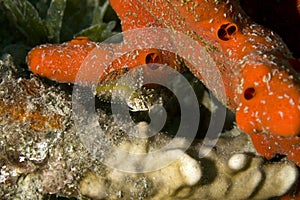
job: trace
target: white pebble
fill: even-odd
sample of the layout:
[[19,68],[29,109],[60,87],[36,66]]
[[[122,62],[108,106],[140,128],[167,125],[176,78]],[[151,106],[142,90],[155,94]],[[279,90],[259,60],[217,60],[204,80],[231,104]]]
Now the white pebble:
[[186,154],[184,154],[180,159],[180,164],[181,162],[180,168],[181,176],[183,177],[185,184],[190,185],[195,185],[200,179],[202,175],[201,170],[200,163],[192,158]]
[[236,171],[238,171],[242,169],[247,165],[248,161],[248,156],[244,154],[235,154],[229,159],[228,163],[228,167],[233,170]]

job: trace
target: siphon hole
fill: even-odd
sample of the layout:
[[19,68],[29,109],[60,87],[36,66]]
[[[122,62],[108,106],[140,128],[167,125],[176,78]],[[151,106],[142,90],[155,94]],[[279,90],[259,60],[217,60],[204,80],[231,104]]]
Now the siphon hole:
[[158,55],[155,53],[151,53],[147,54],[147,55],[145,59],[146,64],[153,70],[157,69],[159,66],[154,63],[159,63],[160,59]]
[[244,98],[247,100],[251,100],[255,95],[255,89],[252,87],[248,88],[244,91]]
[[219,28],[217,35],[218,34],[219,39],[226,41],[229,40],[227,36],[227,33],[225,29],[221,26],[220,30]]
[[223,24],[219,29],[217,33],[219,39],[224,40],[222,41],[227,41],[233,37],[231,36],[237,32],[237,26],[233,23],[226,23],[228,24]]
[[231,26],[227,28],[227,32],[229,36],[230,34],[230,36],[234,34],[237,30],[237,27],[235,25],[231,25]]
[[146,61],[146,64],[153,63],[158,63],[159,61],[159,56],[155,53],[151,53],[147,54],[145,61]]

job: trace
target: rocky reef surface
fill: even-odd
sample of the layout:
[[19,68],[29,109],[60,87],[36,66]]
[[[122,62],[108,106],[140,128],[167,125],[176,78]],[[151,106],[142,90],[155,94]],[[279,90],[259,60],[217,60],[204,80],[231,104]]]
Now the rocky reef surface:
[[[96,120],[92,119],[87,127],[77,127],[75,121],[86,120],[74,115],[70,85],[59,84],[43,80],[33,75],[28,75],[26,71],[15,65],[8,54],[0,62],[0,72],[1,76],[0,91],[1,98],[0,105],[0,145],[0,199],[44,199],[58,197],[81,199],[233,199],[267,199],[280,197],[294,187],[298,177],[298,170],[294,164],[284,159],[279,159],[275,161],[267,161],[256,153],[248,136],[241,132],[235,127],[220,134],[218,138],[210,138],[203,141],[202,137],[197,137],[191,142],[191,138],[181,137],[175,137],[167,131],[172,128],[166,128],[157,134],[149,136],[151,128],[146,120],[139,120],[131,127],[124,129],[119,125],[125,123],[114,117],[106,109],[99,109],[95,111]],[[100,139],[95,136],[99,123],[105,137]],[[92,136],[83,141],[81,137],[91,133]],[[213,111],[212,107],[206,106],[209,110]],[[203,97],[204,107],[207,103]]]

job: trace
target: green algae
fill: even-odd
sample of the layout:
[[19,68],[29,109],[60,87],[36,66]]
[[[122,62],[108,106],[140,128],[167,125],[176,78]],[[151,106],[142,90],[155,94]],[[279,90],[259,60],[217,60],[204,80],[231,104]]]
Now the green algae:
[[25,57],[29,49],[39,44],[48,43],[61,43],[70,40],[76,36],[81,35],[89,37],[92,40],[96,42],[100,42],[112,36],[116,25],[117,16],[109,5],[108,0],[13,0],[0,0],[0,23],[1,27],[0,36],[0,55],[8,53],[14,56],[14,52],[18,51],[22,58],[18,59],[23,61],[19,64],[25,64]]

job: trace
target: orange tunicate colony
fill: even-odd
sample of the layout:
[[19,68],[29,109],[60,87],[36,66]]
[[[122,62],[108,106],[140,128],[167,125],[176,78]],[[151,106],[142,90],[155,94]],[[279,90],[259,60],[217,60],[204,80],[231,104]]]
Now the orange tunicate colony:
[[[222,76],[225,88],[226,100],[222,102],[236,113],[236,120],[239,128],[250,135],[258,151],[269,159],[277,153],[284,154],[300,166],[300,150],[299,146],[300,122],[300,86],[299,75],[295,69],[299,69],[299,62],[293,57],[285,44],[277,34],[253,22],[240,7],[237,0],[195,0],[191,1],[141,0],[110,0],[111,5],[121,19],[123,31],[131,30],[136,28],[159,27],[171,29],[187,35],[203,46],[215,61]],[[33,49],[28,55],[27,61],[31,70],[35,73],[53,80],[65,82],[74,82],[76,74],[85,57],[97,44],[92,42],[85,38],[76,38],[70,42],[59,45],[42,45]],[[165,57],[172,55],[149,50],[139,50],[135,57],[126,56],[111,64],[114,71],[124,67],[128,68],[147,63],[158,62],[171,63],[175,67],[176,63],[173,59],[177,56]],[[208,81],[214,81],[213,77],[202,78],[200,66],[188,65],[189,69],[209,87]],[[221,96],[219,91],[214,91],[217,97]]]

